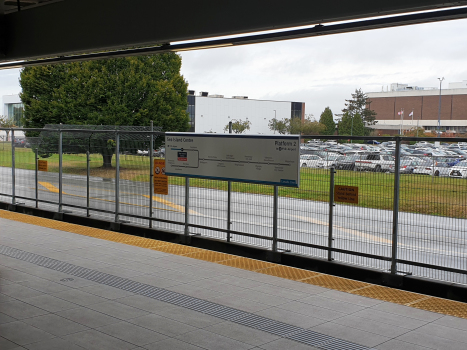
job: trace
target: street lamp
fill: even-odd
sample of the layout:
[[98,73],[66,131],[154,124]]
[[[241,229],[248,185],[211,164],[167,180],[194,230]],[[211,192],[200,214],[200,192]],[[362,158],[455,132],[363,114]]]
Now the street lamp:
[[439,101],[438,118],[438,133],[437,137],[440,137],[440,123],[441,105],[441,90],[442,82],[444,79],[444,77],[438,79],[440,83],[439,96]]

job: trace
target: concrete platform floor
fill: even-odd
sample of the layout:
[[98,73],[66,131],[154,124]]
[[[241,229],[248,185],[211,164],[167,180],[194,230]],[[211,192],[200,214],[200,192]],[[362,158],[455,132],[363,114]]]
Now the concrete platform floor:
[[[304,277],[302,282],[247,270],[255,260],[249,262],[228,257],[197,259],[200,251],[190,251],[184,246],[162,248],[155,243],[140,243],[154,249],[119,242],[101,238],[108,234],[101,230],[92,236],[59,230],[65,224],[41,218],[41,226],[21,222],[22,215],[8,218],[0,218],[0,350],[32,349],[67,349],[214,349],[401,349],[405,350],[440,349],[467,349],[467,319],[455,317],[327,288],[306,282],[310,279],[324,279],[322,275]],[[463,303],[446,302],[462,309]],[[423,298],[417,293],[416,303],[423,303]],[[175,255],[181,251],[194,257]],[[273,270],[279,267],[273,264],[265,267]],[[228,266],[223,261],[237,261]],[[76,227],[86,233],[87,228]],[[213,256],[206,251],[203,256]]]

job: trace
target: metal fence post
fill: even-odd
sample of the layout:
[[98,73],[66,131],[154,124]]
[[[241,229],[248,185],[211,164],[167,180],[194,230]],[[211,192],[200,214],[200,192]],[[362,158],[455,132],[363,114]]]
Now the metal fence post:
[[393,217],[392,238],[391,270],[390,268],[391,274],[397,274],[397,262],[398,234],[398,222],[399,206],[400,184],[400,150],[401,138],[396,136],[395,158],[394,189]]
[[16,200],[15,199],[15,146],[14,142],[15,138],[14,133],[14,129],[11,129],[11,146],[12,166],[12,204],[15,204]]
[[117,130],[116,135],[116,152],[115,150],[116,158],[116,168],[115,187],[115,222],[119,221],[119,169],[119,134]]
[[63,141],[63,134],[61,130],[59,130],[59,203],[58,212],[62,212],[63,203],[62,202],[62,196],[63,188],[62,190],[63,185],[62,181],[63,173],[63,149],[62,145]]
[[[231,240],[231,193],[231,181],[228,181],[228,188],[227,197],[228,195],[227,202],[227,242],[230,242]],[[229,125],[229,134],[233,133],[232,132],[232,123],[230,120]]]
[[153,121],[150,121],[151,132],[150,141],[150,148],[149,152],[150,160],[150,167],[149,188],[149,228],[153,227],[152,217],[153,213],[153,202],[152,195],[153,197],[154,175],[154,164],[153,160],[154,144],[153,125]]
[[187,177],[186,176],[185,183],[185,227],[184,232],[185,236],[188,236],[189,234],[189,180],[191,180]]
[[329,212],[329,220],[328,241],[328,261],[332,261],[333,260],[332,256],[332,252],[331,248],[333,247],[333,219],[334,197],[334,175],[336,172],[334,167],[330,167],[330,179]]
[[86,213],[87,217],[90,217],[90,152],[88,151],[86,152],[87,162],[87,181],[86,204]]
[[35,153],[35,203],[35,207],[38,208],[38,159],[39,161],[38,153],[38,149],[36,146]]
[[277,238],[278,218],[278,187],[276,184],[274,187],[273,213],[273,242],[272,249],[275,253],[277,250]]

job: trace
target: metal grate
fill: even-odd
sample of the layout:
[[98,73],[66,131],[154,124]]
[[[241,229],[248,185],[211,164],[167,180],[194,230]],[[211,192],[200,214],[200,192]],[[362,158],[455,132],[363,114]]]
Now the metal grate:
[[283,337],[308,345],[328,350],[368,350],[369,348],[343,340],[291,325],[278,321],[197,298],[131,280],[75,265],[3,245],[0,245],[0,254],[77,277],[120,289],[179,306],[235,323]]

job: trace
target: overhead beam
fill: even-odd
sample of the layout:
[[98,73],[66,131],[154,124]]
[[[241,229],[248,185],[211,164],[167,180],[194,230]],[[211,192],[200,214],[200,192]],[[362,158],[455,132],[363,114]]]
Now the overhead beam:
[[382,18],[329,25],[319,25],[309,28],[300,29],[269,33],[265,34],[257,34],[204,41],[197,41],[181,44],[172,45],[168,44],[155,47],[150,47],[124,50],[108,51],[88,54],[64,56],[43,59],[12,62],[0,63],[0,69],[7,69],[50,64],[71,62],[119,57],[142,55],[170,52],[174,52],[243,45],[301,38],[327,35],[384,28],[430,22],[450,20],[462,18],[467,18],[467,8],[460,8],[456,9],[444,10]]
[[432,9],[457,5],[467,5],[467,0],[447,3],[439,0],[362,0],[358,1],[338,0],[317,1],[307,0],[290,0],[286,2],[271,0],[247,0],[225,1],[201,0],[197,2],[190,0],[167,1],[157,0],[137,0],[133,1],[113,0],[68,0],[4,15],[5,57],[0,57],[4,61],[50,57],[143,46],[179,41],[286,28],[334,21],[364,18],[373,16],[404,13],[408,11]]

